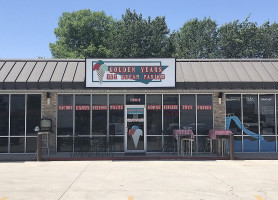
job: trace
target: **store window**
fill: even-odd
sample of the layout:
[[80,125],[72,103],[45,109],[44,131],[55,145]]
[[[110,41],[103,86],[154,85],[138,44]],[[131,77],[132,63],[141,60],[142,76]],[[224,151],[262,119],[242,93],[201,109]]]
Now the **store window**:
[[227,94],[226,97],[226,117],[228,117],[230,123],[229,130],[231,130],[234,134],[235,135],[241,135],[239,136],[235,136],[234,141],[234,151],[237,152],[242,152],[242,129],[240,128],[241,126],[242,121],[241,116],[241,95],[239,94]]
[[260,134],[263,135],[275,135],[275,100],[274,95],[260,95],[260,103],[259,101],[260,109]]
[[209,130],[213,128],[213,112],[212,99],[212,95],[209,95],[203,94],[201,95],[197,95],[197,120],[198,118],[197,125],[197,134],[200,135],[208,135],[209,131]]
[[243,124],[244,128],[243,132],[244,136],[243,141],[244,149],[242,149],[246,152],[258,152],[259,150],[259,143],[257,138],[251,137],[249,135],[246,130],[251,131],[253,135],[254,134],[259,134],[258,123],[258,96],[256,95],[243,95]]
[[[10,129],[11,136],[24,136],[25,134],[25,95],[19,95],[15,94],[17,95],[11,95],[11,111],[10,115],[11,131]],[[15,138],[14,140],[16,140]],[[12,142],[11,143],[12,145]],[[24,144],[23,145],[24,147]]]
[[241,95],[239,94],[227,94],[226,97],[226,114],[227,116],[230,120],[230,125],[229,130],[230,130],[236,135],[242,135],[242,129],[240,128],[242,120],[241,117]]
[[[210,129],[213,129],[213,112],[212,99],[212,95],[202,94],[201,95],[197,95],[197,140],[197,146],[196,150],[199,152],[209,152],[208,134]],[[200,138],[200,135],[204,135],[206,136],[201,136]]]
[[90,135],[90,95],[75,95],[75,135]]
[[162,133],[162,96],[160,95],[147,95],[147,134],[150,135],[161,135]]
[[58,95],[58,110],[57,129],[57,135],[73,135],[73,95],[69,95],[68,94],[64,95]]
[[109,95],[109,135],[111,136],[120,135],[124,135],[124,95]]
[[196,110],[195,95],[191,94],[189,95],[180,95],[180,117],[181,117],[180,121],[180,125],[181,129],[189,129],[193,130],[194,134],[196,134]]
[[[0,95],[0,136],[8,136],[9,132],[9,95]],[[3,145],[5,144],[3,141]]]
[[92,134],[95,135],[107,135],[107,95],[92,95]]
[[[34,153],[36,150],[36,134],[34,128],[39,125],[41,117],[41,94],[14,94],[10,95],[4,94],[0,96],[0,153]],[[9,133],[9,126],[10,128],[10,136]],[[9,101],[10,103],[10,110],[9,107]]]
[[147,114],[147,151],[150,152],[161,152],[162,150],[162,95],[147,95],[147,108],[146,106]]
[[179,129],[179,106],[178,95],[164,95],[163,98],[163,106],[164,126],[164,130],[166,135],[172,135],[173,130],[175,129]]
[[39,126],[41,117],[41,95],[35,94],[28,94],[27,97],[27,120],[26,125],[27,125],[26,129],[27,131],[26,135],[29,136],[36,136],[34,129],[37,126]]

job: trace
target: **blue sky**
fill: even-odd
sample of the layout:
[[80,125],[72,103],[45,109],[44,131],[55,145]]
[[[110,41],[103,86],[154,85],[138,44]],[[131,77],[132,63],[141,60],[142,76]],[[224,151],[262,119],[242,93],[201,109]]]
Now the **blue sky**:
[[49,48],[49,43],[55,41],[55,36],[53,32],[57,26],[59,17],[64,12],[70,12],[88,8],[94,11],[102,11],[116,19],[120,19],[127,8],[143,14],[143,17],[151,16],[153,18],[157,16],[165,16],[170,31],[177,30],[188,20],[195,18],[203,19],[205,17],[209,17],[216,21],[220,25],[238,19],[242,21],[250,14],[250,21],[256,22],[260,25],[267,20],[271,22],[278,22],[278,0],[97,0],[31,0],[0,0],[0,58],[36,58],[40,56],[47,58],[52,58]]

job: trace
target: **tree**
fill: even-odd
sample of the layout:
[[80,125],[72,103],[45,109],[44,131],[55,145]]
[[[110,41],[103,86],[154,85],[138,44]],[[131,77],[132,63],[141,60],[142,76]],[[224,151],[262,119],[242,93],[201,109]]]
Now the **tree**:
[[232,22],[222,25],[218,30],[219,43],[220,53],[221,57],[226,58],[256,58],[261,57],[261,46],[262,44],[260,40],[261,35],[258,27],[256,23],[250,22],[248,20],[248,16],[243,22],[239,22],[239,19]]
[[274,23],[270,25],[270,22],[268,21],[263,24],[263,25],[259,27],[260,34],[261,50],[260,48],[261,57],[266,58],[277,58],[278,56],[278,23]]
[[113,57],[151,57],[167,57],[171,55],[169,51],[170,47],[169,38],[169,30],[165,21],[165,17],[156,17],[153,21],[149,16],[148,19],[143,19],[142,14],[138,14],[134,11],[132,12],[128,9],[127,9],[121,20],[117,21],[114,25],[113,31],[110,34],[110,38],[111,52]]
[[213,58],[217,57],[218,53],[217,25],[216,22],[210,19],[204,18],[203,20],[199,20],[196,18],[186,22],[178,32],[174,34],[175,47],[176,51],[175,53],[176,57],[181,58]]
[[50,49],[53,57],[58,58],[74,58],[97,57],[108,57],[110,54],[110,50],[107,44],[107,40],[113,24],[115,22],[112,17],[108,16],[103,12],[93,12],[88,9],[84,10],[80,10],[75,12],[64,12],[60,18],[58,23],[58,27],[54,31],[57,41],[54,43],[50,43]]

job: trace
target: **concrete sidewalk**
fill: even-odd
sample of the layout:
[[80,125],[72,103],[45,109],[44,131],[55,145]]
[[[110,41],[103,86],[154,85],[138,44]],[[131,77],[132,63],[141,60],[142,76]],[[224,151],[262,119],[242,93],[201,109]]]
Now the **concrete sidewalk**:
[[60,199],[67,200],[95,199],[100,200],[167,200],[171,199],[226,200],[230,199],[255,200],[277,199],[278,193],[278,161],[232,161],[227,160],[223,161],[72,161],[34,162],[0,162],[1,179],[0,184],[0,199],[15,200],[27,199],[32,200],[46,200],[44,199],[56,200]]

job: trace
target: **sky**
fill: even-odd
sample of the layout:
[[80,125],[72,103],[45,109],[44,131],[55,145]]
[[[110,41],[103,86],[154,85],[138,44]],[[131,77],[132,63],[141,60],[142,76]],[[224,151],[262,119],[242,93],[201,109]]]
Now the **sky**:
[[0,0],[0,58],[20,58],[29,59],[41,57],[48,58],[52,58],[49,46],[50,42],[55,42],[56,38],[54,34],[54,30],[58,25],[59,18],[63,12],[68,12],[77,11],[81,9],[91,9],[91,11],[104,11],[107,15],[111,16],[115,19],[121,19],[121,15],[125,13],[128,8],[142,14],[145,19],[150,15],[153,19],[157,16],[165,16],[167,24],[171,32],[180,28],[187,21],[194,18],[202,19],[205,17],[209,17],[214,20],[220,25],[239,19],[241,22],[250,15],[249,21],[256,22],[260,25],[268,20],[272,23],[278,21],[278,0]]

